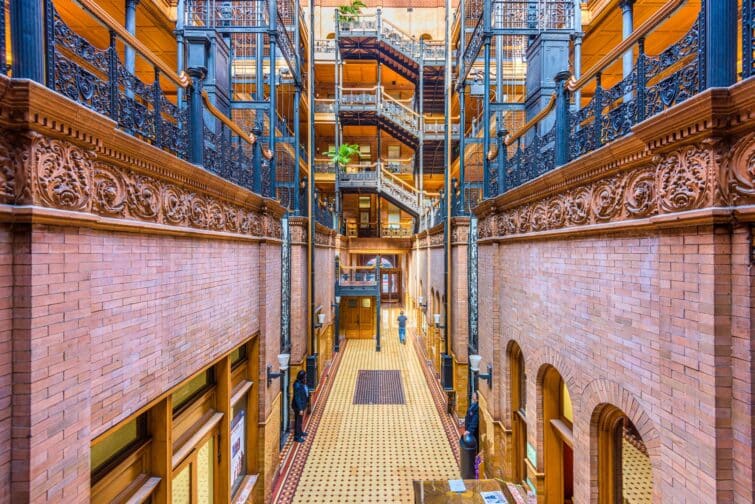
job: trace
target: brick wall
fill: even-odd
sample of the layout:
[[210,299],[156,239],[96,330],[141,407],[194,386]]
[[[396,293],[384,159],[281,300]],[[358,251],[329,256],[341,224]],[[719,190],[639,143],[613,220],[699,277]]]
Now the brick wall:
[[575,466],[575,502],[589,502],[596,493],[597,462],[590,430],[596,406],[607,401],[621,408],[635,424],[648,447],[653,468],[655,502],[750,502],[752,497],[752,436],[751,409],[752,377],[750,236],[749,227],[703,226],[632,234],[618,234],[548,240],[489,243],[480,246],[480,330],[480,355],[493,357],[495,376],[493,391],[481,386],[492,414],[509,428],[511,420],[499,405],[508,405],[506,345],[513,339],[523,350],[527,374],[528,440],[537,450],[537,467],[542,469],[543,453],[538,401],[539,376],[547,365],[556,367],[568,385],[574,408]]
[[[96,230],[73,227],[16,225],[13,260],[2,261],[3,265],[15,264],[15,287],[13,291],[15,327],[13,351],[14,368],[13,501],[87,501],[89,492],[89,453],[91,440],[170,388],[233,349],[259,329],[261,333],[261,359],[272,364],[276,359],[280,330],[280,245],[274,242],[228,241]],[[9,338],[9,295],[0,304],[0,401],[8,402]],[[7,482],[9,452],[0,448],[0,482]],[[0,234],[0,256],[10,259],[9,234],[6,227]],[[268,414],[276,392],[271,387],[260,406],[263,419]],[[0,269],[0,289],[9,290],[9,268]],[[0,435],[8,437],[6,405],[0,415]],[[7,484],[1,484],[0,492],[7,492]]]
[[10,226],[3,224],[0,228],[0,502],[8,502],[10,498],[11,464],[11,411],[12,389],[12,351],[13,297],[13,239]]

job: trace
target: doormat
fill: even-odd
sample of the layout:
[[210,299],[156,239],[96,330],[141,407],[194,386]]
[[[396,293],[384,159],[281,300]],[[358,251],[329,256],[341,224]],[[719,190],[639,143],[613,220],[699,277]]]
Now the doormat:
[[400,370],[359,370],[358,373],[354,397],[353,404],[405,404],[405,400]]

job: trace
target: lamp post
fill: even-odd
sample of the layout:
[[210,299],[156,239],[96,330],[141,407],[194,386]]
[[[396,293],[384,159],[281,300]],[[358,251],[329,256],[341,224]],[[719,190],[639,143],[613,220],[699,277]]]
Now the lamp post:
[[330,305],[334,310],[334,343],[333,352],[340,352],[340,343],[339,320],[340,304],[341,300],[341,296],[335,295],[335,302]]

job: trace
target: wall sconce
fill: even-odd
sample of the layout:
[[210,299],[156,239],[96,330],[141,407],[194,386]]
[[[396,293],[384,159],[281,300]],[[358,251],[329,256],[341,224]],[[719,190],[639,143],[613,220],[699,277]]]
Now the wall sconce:
[[300,180],[300,189],[302,190],[306,189],[308,181],[306,176]]
[[335,302],[333,303],[331,303],[331,307],[337,309],[340,304],[341,300],[341,296],[335,296]]
[[324,325],[325,321],[325,317],[326,317],[324,313],[318,313],[317,316],[317,321],[314,326],[316,328],[320,328]]
[[278,354],[279,368],[279,372],[272,372],[272,366],[268,364],[267,367],[267,387],[270,387],[271,383],[274,378],[279,378],[285,375],[285,372],[288,368],[290,358],[290,354],[286,353]]
[[441,316],[441,315],[437,313],[436,312],[433,316],[434,322],[435,327],[438,329],[445,329],[445,325],[440,324]]
[[422,310],[426,310],[427,308],[427,303],[424,298],[423,296],[419,296],[418,299],[418,304]]
[[482,379],[487,381],[489,388],[492,387],[493,370],[493,366],[489,363],[487,367],[487,374],[479,374],[479,367],[482,357],[476,354],[469,355],[469,362],[471,371],[476,374],[478,379]]

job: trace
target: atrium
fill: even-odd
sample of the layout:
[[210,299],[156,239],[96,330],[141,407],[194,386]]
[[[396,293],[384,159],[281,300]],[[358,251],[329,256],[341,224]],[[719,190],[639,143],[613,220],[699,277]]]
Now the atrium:
[[0,45],[0,503],[446,503],[589,504],[752,503],[755,498],[753,395],[755,383],[755,0],[1,0]]

